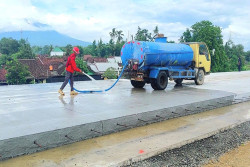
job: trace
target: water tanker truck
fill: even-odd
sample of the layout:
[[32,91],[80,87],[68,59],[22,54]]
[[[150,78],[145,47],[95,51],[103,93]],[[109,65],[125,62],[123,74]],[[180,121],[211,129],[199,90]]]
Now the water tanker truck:
[[201,42],[179,43],[181,44],[171,43],[167,43],[167,37],[156,37],[155,42],[135,41],[131,41],[124,44],[121,50],[121,57],[123,65],[127,64],[125,71],[125,76],[131,80],[131,84],[136,88],[143,88],[146,83],[150,84],[154,90],[164,90],[168,84],[168,80],[173,80],[177,84],[181,84],[183,80],[194,80],[197,85],[201,85],[204,83],[204,79],[205,75],[209,74],[210,70],[211,62],[211,58],[209,52],[205,43]]

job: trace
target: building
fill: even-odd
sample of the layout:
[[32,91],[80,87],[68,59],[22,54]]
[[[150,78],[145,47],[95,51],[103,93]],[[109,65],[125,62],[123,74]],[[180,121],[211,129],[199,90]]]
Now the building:
[[115,57],[115,62],[118,63],[120,63],[121,65],[122,61],[120,56],[115,56],[114,59]]
[[83,60],[87,62],[89,58],[93,57],[91,56],[93,55],[84,55],[83,58]]
[[113,63],[122,63],[121,57],[117,56],[113,57],[111,57],[107,58],[108,62]]
[[119,68],[118,64],[116,63],[102,62],[104,63],[97,63],[91,64],[89,65],[92,71],[93,71],[98,74],[104,74],[104,73],[107,69],[111,67],[115,69],[115,71],[119,72],[120,71]]
[[67,57],[61,57],[63,58],[55,57],[49,57],[39,56],[37,57],[42,64],[47,68],[45,69],[50,71],[50,76],[58,76],[62,75],[63,71],[64,73],[66,63],[67,61]]
[[122,68],[121,63],[121,58],[119,57],[99,58],[101,57],[90,57],[87,59],[87,63],[91,70],[97,74],[104,74],[104,73],[107,69],[111,67],[115,69],[115,71],[117,71],[118,76]]
[[65,65],[67,61],[67,58],[65,57],[61,58],[55,57],[49,57],[39,56],[35,59],[19,59],[19,62],[27,66],[31,74],[27,79],[34,80],[36,81],[34,82],[41,82],[45,83],[48,78],[54,77],[61,76],[63,73],[65,69]]
[[[67,61],[67,57],[54,57],[56,56],[51,57],[38,55],[35,59],[18,59],[19,62],[24,65],[27,66],[30,73],[30,75],[27,79],[27,83],[30,83],[32,80],[35,83],[57,82],[61,82],[64,81],[65,77],[64,78],[65,66]],[[100,74],[104,72],[106,69],[110,67],[117,68],[116,66],[108,66],[104,64],[98,64],[102,62],[104,63],[108,60],[104,58],[91,58],[90,61],[96,63],[97,63],[98,70],[96,67],[91,67],[94,69],[91,69],[89,65],[88,67],[89,69],[96,73],[96,74],[91,77],[93,77],[98,80],[102,79]],[[6,76],[7,72],[3,66],[0,70],[0,85],[5,85],[7,84],[6,80]],[[81,75],[76,75],[74,79],[78,81],[83,80],[88,80],[87,76]]]
[[109,61],[105,58],[99,57],[91,57],[87,59],[87,63],[88,65],[96,63],[105,63]]
[[63,56],[64,54],[64,52],[58,47],[56,47],[51,51],[50,56]]

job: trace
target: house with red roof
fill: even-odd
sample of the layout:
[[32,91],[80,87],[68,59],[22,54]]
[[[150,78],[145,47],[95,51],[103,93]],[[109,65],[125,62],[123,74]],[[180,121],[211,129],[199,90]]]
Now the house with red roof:
[[[54,57],[47,56],[43,56],[39,55],[34,59],[18,59],[19,62],[28,67],[29,73],[30,71],[30,76],[26,78],[29,80],[27,82],[34,80],[34,81],[39,83],[52,82],[59,82],[64,80],[64,76],[65,66],[67,61],[67,57],[60,57],[52,56]],[[102,74],[107,68],[112,67],[116,69],[118,68],[116,63],[114,66],[114,64],[110,66],[110,64],[106,58],[96,57],[92,57],[90,54],[87,59],[87,63],[90,68],[89,69],[95,73],[97,78],[100,78],[100,74]],[[6,80],[6,76],[7,72],[3,66],[0,70],[0,84],[7,84]],[[78,80],[82,77],[77,76],[79,77],[75,79]]]
[[19,59],[19,62],[27,66],[31,74],[31,76],[27,79],[34,79],[38,82],[46,82],[46,79],[53,77],[62,76],[63,73],[65,69],[65,65],[67,61],[67,57],[60,58],[58,57],[51,57],[37,56],[37,58],[35,59]]
[[92,57],[92,55],[84,55],[83,58],[83,60],[87,62],[88,59]]

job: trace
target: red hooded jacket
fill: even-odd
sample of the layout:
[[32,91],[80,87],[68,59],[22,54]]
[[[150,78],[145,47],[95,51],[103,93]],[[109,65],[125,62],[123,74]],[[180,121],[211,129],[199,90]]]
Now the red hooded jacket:
[[76,55],[75,53],[72,53],[68,58],[66,65],[66,70],[72,73],[74,73],[74,71],[81,72],[82,72],[76,65],[75,61]]

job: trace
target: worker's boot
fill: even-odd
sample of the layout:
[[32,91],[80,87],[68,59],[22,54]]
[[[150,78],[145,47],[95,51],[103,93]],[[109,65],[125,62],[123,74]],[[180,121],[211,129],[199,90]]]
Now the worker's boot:
[[70,95],[77,95],[78,93],[74,91],[72,91],[71,90]]
[[59,88],[58,93],[60,93],[63,97],[65,95],[63,91],[60,89]]

